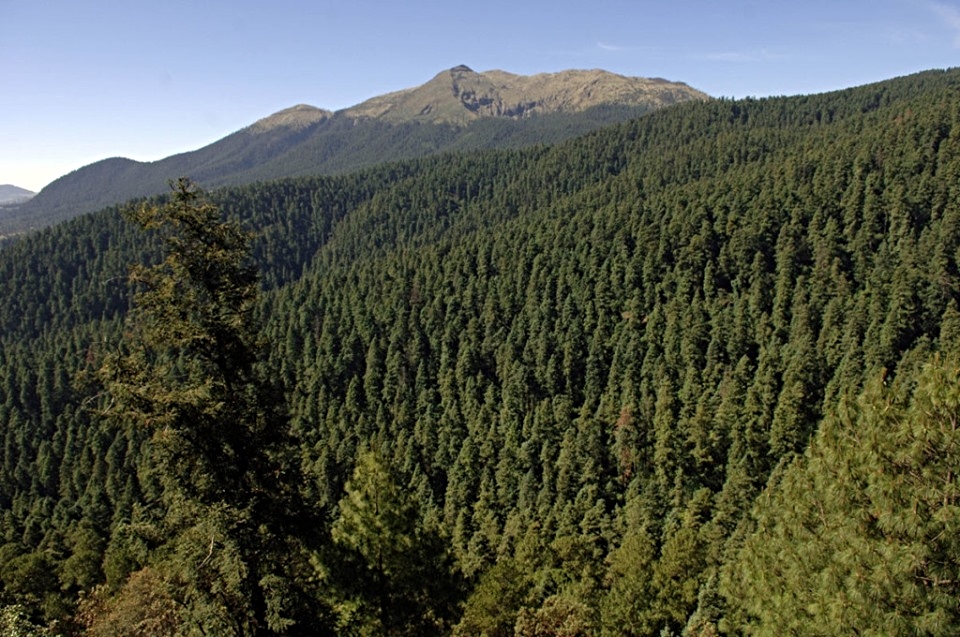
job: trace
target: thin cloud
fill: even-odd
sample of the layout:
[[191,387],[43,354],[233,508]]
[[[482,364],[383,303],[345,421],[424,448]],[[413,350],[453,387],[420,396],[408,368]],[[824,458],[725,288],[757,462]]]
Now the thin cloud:
[[658,58],[662,57],[666,54],[663,48],[657,46],[643,45],[629,45],[615,44],[607,42],[597,42],[593,48],[588,51],[584,51],[585,54],[593,54],[598,49],[603,52],[607,53],[630,54],[641,54],[645,56]]
[[630,50],[630,47],[623,46],[601,42],[597,43],[598,48],[604,51],[613,52],[622,52]]
[[928,42],[930,39],[928,35],[922,31],[914,29],[893,29],[885,35],[891,43],[899,45],[920,44]]
[[930,6],[934,13],[936,13],[942,21],[943,25],[954,32],[954,37],[953,42],[954,46],[960,48],[960,8],[942,3],[931,3]]
[[783,57],[762,49],[761,51],[732,51],[708,53],[700,56],[700,59],[711,61],[729,63],[746,63],[767,61]]

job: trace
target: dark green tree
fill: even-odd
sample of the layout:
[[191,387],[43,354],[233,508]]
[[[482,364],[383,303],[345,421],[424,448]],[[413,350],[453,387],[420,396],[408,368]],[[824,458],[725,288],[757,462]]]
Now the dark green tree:
[[731,618],[746,622],[752,635],[838,635],[861,634],[906,635],[952,635],[960,629],[960,550],[955,530],[960,522],[960,490],[956,477],[960,471],[960,369],[956,360],[935,357],[914,377],[906,373],[889,388],[878,381],[871,382],[856,403],[844,405],[824,424],[805,455],[790,465],[759,500],[755,515],[756,529],[736,559],[727,566],[723,590],[729,604],[745,616]]
[[125,426],[146,429],[149,443],[140,481],[157,485],[156,501],[147,502],[137,523],[144,531],[139,536],[152,549],[146,559],[163,573],[183,607],[182,620],[200,632],[230,635],[322,633],[321,617],[307,587],[317,579],[309,546],[300,539],[312,534],[311,514],[298,493],[301,481],[281,391],[267,381],[260,363],[262,347],[254,312],[259,290],[256,272],[249,260],[249,235],[235,223],[222,221],[220,213],[188,179],[176,181],[170,201],[162,205],[146,204],[131,213],[132,220],[160,235],[165,253],[159,264],[134,266],[130,278],[138,289],[129,319],[122,353],[107,357],[98,373],[108,396],[103,415]]
[[352,476],[346,486],[346,494],[339,504],[340,513],[332,528],[333,541],[346,553],[340,567],[340,576],[351,581],[342,583],[341,588],[345,596],[337,606],[341,634],[395,636],[446,635],[457,618],[463,584],[445,541],[435,529],[425,527],[414,499],[401,487],[377,452],[365,451],[360,454]]
[[608,570],[609,588],[601,603],[602,633],[605,637],[620,637],[657,634],[658,626],[650,610],[656,600],[657,592],[652,586],[657,556],[657,548],[651,532],[640,526],[633,526],[626,533],[620,546],[611,552],[608,559],[610,565]]
[[514,558],[503,558],[483,573],[466,602],[460,623],[456,626],[454,634],[460,637],[483,635],[487,637],[513,637],[517,616],[525,601],[531,584],[529,574],[524,572],[521,565]]

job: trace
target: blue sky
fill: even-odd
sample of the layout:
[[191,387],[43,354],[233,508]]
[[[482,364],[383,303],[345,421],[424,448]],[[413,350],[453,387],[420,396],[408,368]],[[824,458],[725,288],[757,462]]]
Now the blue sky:
[[421,84],[443,70],[462,63],[478,71],[496,68],[524,75],[575,68],[600,68],[621,74],[683,81],[714,96],[739,97],[824,92],[924,70],[960,66],[960,0],[730,0],[589,0],[510,0],[397,2],[276,0],[268,2],[204,0],[0,0],[0,182],[36,190],[71,170],[100,159],[119,155],[145,161],[199,148],[278,110],[300,103],[336,110],[380,94]]

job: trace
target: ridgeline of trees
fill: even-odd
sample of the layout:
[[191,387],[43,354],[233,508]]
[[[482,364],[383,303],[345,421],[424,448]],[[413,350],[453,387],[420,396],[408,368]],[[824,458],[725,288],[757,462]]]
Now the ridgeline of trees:
[[344,174],[385,162],[416,158],[444,152],[508,148],[554,143],[645,114],[649,107],[606,105],[571,113],[549,113],[517,120],[502,118],[484,118],[464,126],[418,122],[393,123],[371,119],[356,119],[345,112],[302,128],[280,127],[267,131],[241,130],[205,147],[152,162],[139,162],[124,158],[110,158],[80,168],[56,180],[30,201],[0,210],[0,238],[28,232],[131,199],[164,193],[171,175],[188,175],[207,188],[241,185],[280,178],[322,174]]
[[936,71],[828,95],[684,104],[553,147],[438,157],[386,165],[347,175],[278,181],[205,195],[183,180],[169,198],[136,203],[148,235],[113,208],[27,237],[0,251],[0,424],[0,628],[38,634],[134,634],[579,635],[956,634],[960,621],[960,551],[957,547],[960,391],[960,71]]

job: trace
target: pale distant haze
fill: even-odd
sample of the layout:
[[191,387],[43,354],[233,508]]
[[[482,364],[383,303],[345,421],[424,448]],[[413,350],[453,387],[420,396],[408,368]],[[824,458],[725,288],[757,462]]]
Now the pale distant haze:
[[463,63],[477,71],[500,69],[519,74],[598,68],[629,76],[658,77],[684,82],[713,96],[742,97],[824,92],[960,63],[960,0],[788,0],[740,1],[698,0],[616,1],[510,0],[401,2],[274,0],[269,1],[0,0],[0,181],[37,191],[63,173],[114,155],[147,161],[199,148],[278,110],[302,103],[336,111],[377,95],[422,84],[443,70]]

